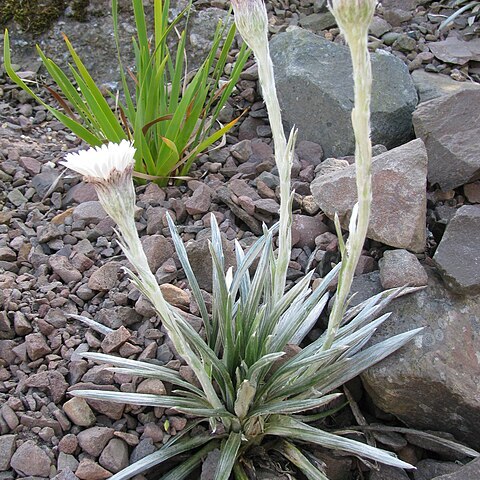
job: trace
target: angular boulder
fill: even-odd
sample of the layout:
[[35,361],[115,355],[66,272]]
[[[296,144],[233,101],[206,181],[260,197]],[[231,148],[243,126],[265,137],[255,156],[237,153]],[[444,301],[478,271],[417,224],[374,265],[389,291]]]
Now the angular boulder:
[[480,246],[479,242],[480,234],[480,205],[465,205],[458,210],[453,218],[447,225],[445,232],[433,258],[446,284],[453,292],[468,295],[474,295],[480,293]]
[[480,137],[480,117],[479,113],[480,97],[480,89],[473,90],[463,90],[448,96],[443,96],[421,104],[413,114],[413,123],[417,137],[423,140],[427,149],[429,161],[428,168],[428,181],[433,184],[438,183],[443,190],[453,189],[480,178],[480,157],[478,153],[478,142],[474,141]]
[[[277,89],[282,111],[284,125],[287,132],[295,125],[298,129],[298,140],[307,140],[321,144],[327,157],[348,155],[353,153],[355,144],[351,121],[351,112],[353,105],[353,89],[352,66],[348,47],[339,45],[302,29],[294,30],[276,35],[270,43],[272,58],[274,65]],[[417,94],[407,68],[403,62],[392,55],[375,53],[371,56],[373,73],[372,122],[372,139],[375,144],[381,144],[391,148],[412,140],[412,113],[418,101]]]
[[[413,340],[401,349],[362,374],[363,383],[376,405],[383,410],[395,415],[411,428],[450,432],[459,440],[476,449],[480,448],[480,382],[480,363],[478,359],[480,348],[480,299],[476,297],[462,297],[454,294],[447,289],[436,272],[429,268],[429,284],[427,288],[414,294],[407,295],[394,301],[387,309],[393,314],[379,329],[373,338],[373,344],[397,334],[419,327],[425,327]],[[368,290],[371,296],[372,279],[356,277],[352,291]]]
[[[426,190],[427,156],[424,144],[421,140],[416,140],[377,156],[372,160],[372,181],[373,197],[371,218],[367,236],[372,239],[394,247],[407,249],[416,252],[423,252],[426,238],[425,222],[426,218]],[[311,191],[317,204],[329,218],[333,218],[337,211],[343,228],[347,228],[352,209],[357,200],[355,174],[355,165],[350,165],[318,177],[311,183]]]
[[480,84],[472,82],[460,82],[455,80],[448,76],[430,72],[426,72],[424,69],[413,70],[411,75],[419,96],[419,104],[435,98],[465,90],[475,90],[480,91]]

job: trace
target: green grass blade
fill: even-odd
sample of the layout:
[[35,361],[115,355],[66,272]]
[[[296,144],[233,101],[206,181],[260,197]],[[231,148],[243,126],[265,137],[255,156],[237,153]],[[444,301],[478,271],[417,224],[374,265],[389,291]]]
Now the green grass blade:
[[76,135],[84,140],[89,144],[93,146],[98,146],[102,144],[102,139],[92,133],[80,124],[66,115],[46,103],[28,87],[18,75],[14,72],[11,62],[10,49],[10,45],[8,32],[6,29],[4,37],[4,60],[5,70],[14,83],[25,91],[40,104],[46,108],[49,112]]
[[[89,102],[96,115],[102,114],[106,121],[109,125],[114,134],[109,139],[110,141],[119,142],[125,138],[125,134],[117,118],[103,96],[100,90],[97,86],[75,50],[66,36],[64,36],[64,40],[78,70],[87,88],[89,89],[90,95],[95,101],[95,108],[93,108],[94,103]],[[82,91],[83,95],[87,98],[84,91]]]

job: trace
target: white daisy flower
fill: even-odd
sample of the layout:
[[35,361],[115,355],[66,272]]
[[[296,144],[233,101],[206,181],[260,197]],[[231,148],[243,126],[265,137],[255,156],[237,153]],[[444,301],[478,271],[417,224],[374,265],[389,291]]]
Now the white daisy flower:
[[70,153],[66,155],[65,160],[60,163],[68,168],[77,172],[83,175],[87,181],[93,182],[98,181],[109,181],[113,173],[121,173],[127,170],[133,169],[135,149],[130,141],[122,140],[119,144],[109,143],[100,147],[95,147],[80,151],[76,153]]

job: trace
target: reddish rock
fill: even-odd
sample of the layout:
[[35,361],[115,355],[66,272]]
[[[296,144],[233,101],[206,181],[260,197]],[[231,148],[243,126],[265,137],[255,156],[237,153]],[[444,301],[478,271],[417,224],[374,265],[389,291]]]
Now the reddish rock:
[[67,257],[60,255],[51,255],[48,260],[49,264],[52,269],[65,283],[76,282],[80,281],[83,277],[79,270],[74,267],[68,259]]
[[152,271],[155,272],[163,264],[168,260],[174,256],[174,248],[169,240],[162,235],[151,235],[149,236],[145,236],[141,239],[143,248],[147,257],[148,263]]
[[37,360],[52,352],[46,341],[45,337],[40,333],[32,333],[25,337],[26,350],[29,357],[32,361]]
[[322,216],[320,215],[313,217],[295,214],[292,221],[292,245],[302,248],[306,246],[313,250],[315,247],[315,238],[330,230],[322,221]]
[[[118,420],[122,417],[125,405],[121,403],[117,403],[106,401],[94,400],[88,399],[87,402],[95,411],[108,417],[114,420]],[[71,387],[70,387],[69,391],[80,390],[91,390],[114,391],[118,391],[118,389],[112,385],[98,385],[91,383],[78,383]]]
[[113,436],[114,431],[112,428],[102,427],[92,427],[87,429],[80,432],[77,436],[78,442],[83,451],[95,457],[99,456],[107,444]]
[[63,410],[67,415],[70,420],[76,425],[86,427],[90,427],[94,425],[96,420],[92,410],[84,399],[79,397],[74,397],[66,402],[63,406]]
[[48,390],[54,403],[59,403],[63,398],[69,386],[62,374],[56,370],[48,370],[29,376],[25,381],[26,386],[36,388],[43,390]]
[[125,327],[121,326],[121,327],[114,331],[107,334],[101,344],[102,350],[106,353],[110,353],[115,351],[119,349],[124,343],[128,341],[131,336],[131,334]]
[[201,184],[195,190],[190,198],[189,197],[185,203],[186,209],[189,215],[195,215],[207,213],[209,211],[211,203],[211,189],[207,185]]
[[129,456],[128,447],[126,443],[122,440],[118,438],[112,438],[107,445],[101,454],[99,461],[100,465],[107,469],[111,472],[116,473],[127,467],[129,463]]
[[11,466],[16,472],[22,476],[29,476],[50,477],[50,472],[51,462],[46,452],[38,446],[32,440],[28,440],[19,447],[13,455],[11,459]]
[[103,480],[108,478],[112,476],[112,473],[102,467],[95,462],[89,459],[83,458],[74,474],[81,480]]
[[141,382],[138,386],[136,390],[137,393],[148,394],[165,395],[167,392],[163,383],[160,379],[147,379]]
[[[373,197],[370,222],[367,237],[398,248],[403,248],[417,252],[423,252],[426,239],[425,225],[426,219],[426,188],[427,156],[425,146],[421,140],[415,140],[377,156],[372,160],[372,183]],[[326,215],[332,219],[337,211],[343,229],[347,229],[352,209],[357,200],[355,173],[355,164],[317,177],[311,185],[312,193],[317,203]]]
[[105,264],[93,272],[88,281],[87,287],[95,291],[108,291],[114,288],[118,281],[118,275],[120,272],[122,267],[121,263],[113,261]]
[[16,435],[0,435],[0,472],[8,470],[10,467],[11,458],[15,451],[16,445]]
[[177,287],[173,285],[169,284],[164,284],[159,287],[166,301],[172,305],[180,307],[188,307],[190,304],[190,299],[189,294]]
[[387,289],[406,286],[424,286],[428,284],[428,277],[427,273],[415,255],[405,250],[391,250],[385,252],[383,258],[379,261],[380,271],[380,280],[383,288]]
[[72,434],[67,434],[61,438],[58,447],[60,451],[65,453],[68,454],[74,454],[78,446],[78,441],[76,436]]

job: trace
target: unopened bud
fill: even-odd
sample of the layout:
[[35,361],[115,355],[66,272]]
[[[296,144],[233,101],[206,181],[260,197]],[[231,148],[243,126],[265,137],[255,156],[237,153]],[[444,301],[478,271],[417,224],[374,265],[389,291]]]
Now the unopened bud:
[[260,47],[268,41],[267,37],[268,29],[268,18],[266,8],[263,0],[232,0],[232,5],[234,13],[235,21],[238,30],[240,34],[249,47],[255,52]]
[[369,26],[372,20],[377,3],[377,0],[329,0],[329,7],[336,20],[341,31],[349,44],[352,36],[365,35],[367,34]]

